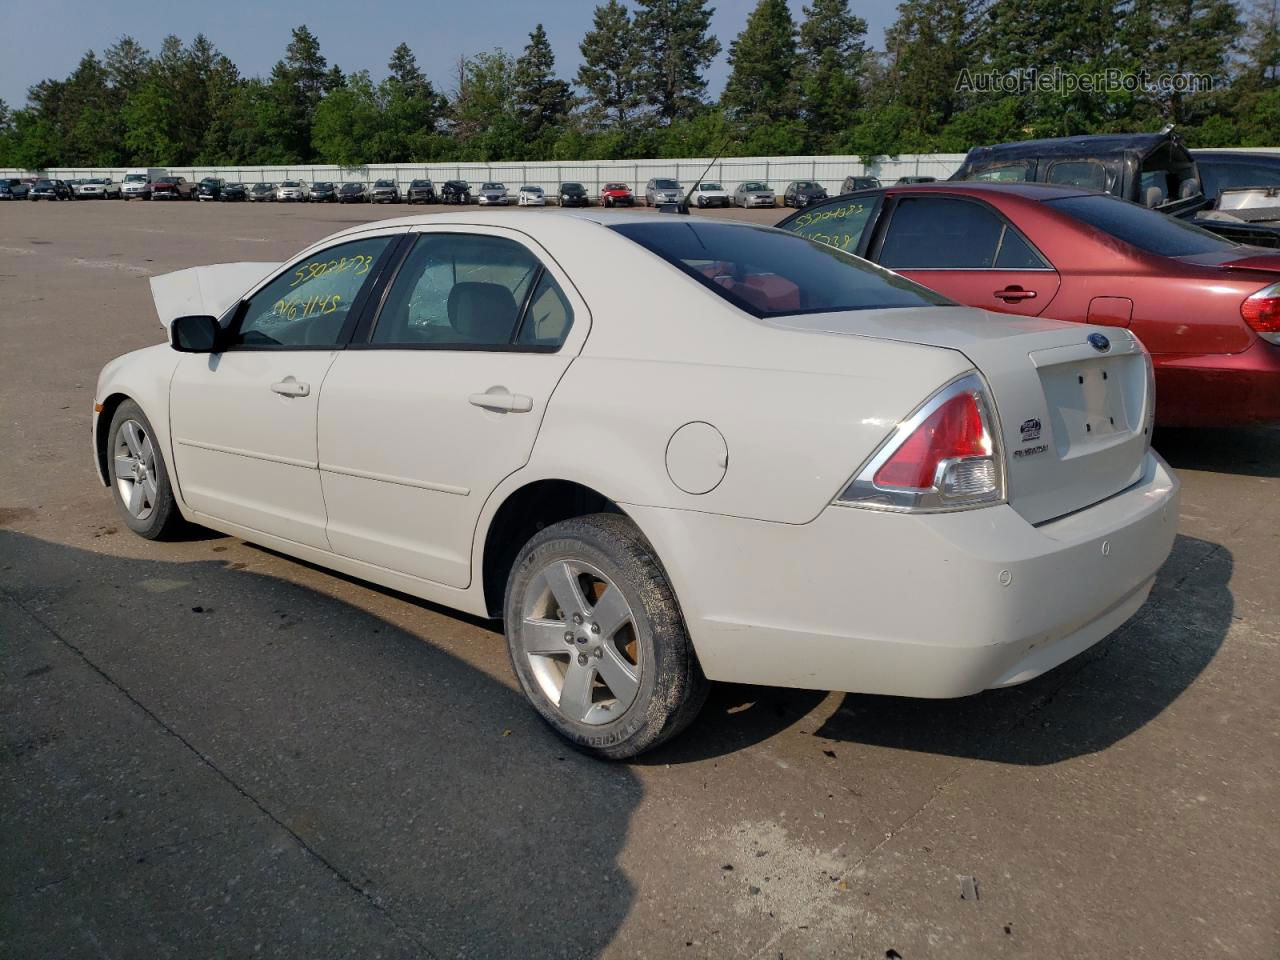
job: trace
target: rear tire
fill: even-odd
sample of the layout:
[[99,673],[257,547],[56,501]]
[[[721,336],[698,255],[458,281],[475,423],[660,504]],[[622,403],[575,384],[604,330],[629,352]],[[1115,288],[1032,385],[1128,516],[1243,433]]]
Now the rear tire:
[[646,539],[628,518],[615,514],[594,514],[553,524],[538,533],[521,549],[509,576],[504,599],[505,630],[513,668],[525,695],[545,721],[578,749],[604,759],[626,759],[656,747],[685,729],[702,707],[708,688],[670,583]]
[[178,508],[159,442],[145,414],[136,402],[127,399],[115,410],[108,434],[107,469],[114,500],[125,524],[143,538],[152,540],[171,539],[187,527]]

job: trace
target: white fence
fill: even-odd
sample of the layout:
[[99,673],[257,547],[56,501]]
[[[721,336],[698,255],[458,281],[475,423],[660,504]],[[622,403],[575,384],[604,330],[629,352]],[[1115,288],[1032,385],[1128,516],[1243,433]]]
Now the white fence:
[[[656,159],[510,163],[375,164],[352,169],[331,165],[202,167],[169,167],[169,173],[195,181],[210,176],[248,184],[296,179],[312,182],[362,182],[367,185],[379,179],[395,180],[403,189],[414,179],[431,179],[438,185],[448,179],[466,180],[474,186],[491,181],[503,182],[512,192],[523,184],[537,185],[552,193],[562,182],[579,182],[595,197],[605,182],[623,181],[640,193],[650,178],[672,178],[690,187],[712,160],[708,158],[667,160]],[[712,164],[704,179],[723,183],[730,190],[743,181],[763,181],[780,194],[792,180],[817,180],[831,193],[838,192],[846,175],[874,175],[887,185],[903,176],[931,176],[943,180],[960,167],[964,154],[927,154],[903,156],[864,164],[858,156],[836,156],[724,158]],[[41,172],[46,176],[63,179],[109,177],[120,182],[127,168],[54,168]],[[0,170],[0,176],[15,177],[32,175],[24,171]]]

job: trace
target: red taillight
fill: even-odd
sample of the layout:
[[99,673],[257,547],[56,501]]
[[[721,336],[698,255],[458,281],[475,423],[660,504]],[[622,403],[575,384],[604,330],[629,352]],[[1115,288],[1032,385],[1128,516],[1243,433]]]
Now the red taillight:
[[973,394],[966,392],[953,396],[921,423],[874,475],[874,482],[878,487],[923,490],[933,487],[939,464],[943,461],[969,457],[985,457],[991,453],[980,410]]
[[1280,342],[1280,284],[1275,284],[1252,295],[1241,303],[1241,314],[1246,323],[1259,335],[1272,342]]

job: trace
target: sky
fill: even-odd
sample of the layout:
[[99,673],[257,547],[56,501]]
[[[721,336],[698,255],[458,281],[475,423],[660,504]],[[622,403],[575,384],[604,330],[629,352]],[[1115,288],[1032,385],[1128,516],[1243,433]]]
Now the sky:
[[[25,103],[27,88],[45,78],[65,78],[88,49],[100,54],[123,34],[130,34],[154,54],[165,34],[175,33],[186,42],[201,31],[247,75],[266,75],[282,55],[293,27],[305,22],[320,40],[323,55],[349,72],[368,68],[376,80],[384,76],[391,50],[403,40],[415,51],[420,67],[440,90],[452,90],[457,56],[499,48],[519,54],[536,22],[544,23],[556,55],[558,75],[571,80],[580,61],[578,43],[591,25],[595,0],[546,0],[538,5],[519,0],[488,0],[484,4],[398,1],[351,4],[350,0],[312,0],[298,5],[246,0],[219,0],[215,3],[129,4],[99,0],[42,0],[37,18],[18,29],[0,30],[0,98],[15,108]],[[740,32],[757,0],[710,0],[715,8],[712,29],[724,48],[707,74],[711,96],[720,93],[728,73],[726,58],[730,41]],[[884,30],[894,19],[898,0],[851,0],[850,8],[869,22],[868,39],[873,46],[882,47]],[[798,21],[805,0],[788,0]],[[17,0],[0,0],[1,12]],[[10,26],[26,18],[9,16]]]

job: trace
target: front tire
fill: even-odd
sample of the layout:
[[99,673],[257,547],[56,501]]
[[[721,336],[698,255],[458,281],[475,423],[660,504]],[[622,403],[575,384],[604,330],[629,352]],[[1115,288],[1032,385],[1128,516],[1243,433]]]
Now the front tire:
[[508,580],[503,606],[509,654],[522,689],[544,721],[583,752],[609,759],[626,759],[658,746],[684,729],[700,711],[708,689],[672,589],[648,542],[628,518],[615,514],[596,514],[552,524],[537,534],[521,549]]
[[149,421],[137,403],[127,399],[115,410],[108,435],[107,464],[114,500],[125,524],[143,538],[152,540],[169,539],[179,532],[185,525],[178,508],[159,443]]

